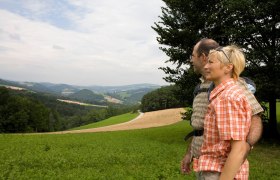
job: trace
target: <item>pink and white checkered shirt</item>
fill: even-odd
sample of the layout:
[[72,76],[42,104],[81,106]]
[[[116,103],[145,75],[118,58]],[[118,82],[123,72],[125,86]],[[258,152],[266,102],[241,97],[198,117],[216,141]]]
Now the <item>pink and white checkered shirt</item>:
[[[224,165],[226,161],[227,157],[231,150],[230,140],[246,140],[247,135],[248,135],[251,122],[251,109],[249,104],[246,98],[243,93],[244,90],[238,87],[233,79],[224,81],[220,84],[211,92],[210,97],[210,101],[205,118],[204,127],[204,142],[201,149],[201,155],[198,159],[194,160],[194,171],[216,171],[221,172]],[[245,161],[241,166],[239,172],[236,174],[235,179],[247,180],[249,176],[249,164],[246,159]]]

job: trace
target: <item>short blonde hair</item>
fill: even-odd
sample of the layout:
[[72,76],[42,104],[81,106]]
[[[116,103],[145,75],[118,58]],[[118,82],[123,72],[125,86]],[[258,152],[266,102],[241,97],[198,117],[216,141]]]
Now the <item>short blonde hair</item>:
[[215,49],[210,51],[211,54],[214,53],[217,55],[217,59],[223,64],[233,64],[232,76],[236,81],[239,77],[239,76],[243,71],[245,67],[245,56],[241,49],[237,46],[235,45],[230,45],[223,47],[219,47]]

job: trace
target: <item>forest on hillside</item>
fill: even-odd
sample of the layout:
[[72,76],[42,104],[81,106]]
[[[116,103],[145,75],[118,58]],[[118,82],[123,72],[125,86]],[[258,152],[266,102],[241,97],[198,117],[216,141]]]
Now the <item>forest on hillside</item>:
[[104,108],[88,106],[82,106],[75,104],[70,104],[58,101],[57,100],[59,97],[45,93],[37,93],[29,91],[19,91],[8,89],[4,87],[0,87],[0,133],[8,133],[31,132],[47,132],[64,130],[83,125],[103,120],[113,116],[129,112],[135,111],[139,108],[136,106],[116,105],[112,104],[107,107],[109,108]]

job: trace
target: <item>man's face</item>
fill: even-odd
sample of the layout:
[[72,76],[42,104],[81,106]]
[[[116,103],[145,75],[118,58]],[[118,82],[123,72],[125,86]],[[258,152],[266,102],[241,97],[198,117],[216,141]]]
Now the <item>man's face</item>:
[[191,57],[191,62],[193,66],[194,70],[194,72],[198,74],[202,74],[202,71],[204,67],[204,65],[201,58],[203,57],[201,55],[200,57],[197,53],[197,49],[199,44],[198,42],[194,47]]

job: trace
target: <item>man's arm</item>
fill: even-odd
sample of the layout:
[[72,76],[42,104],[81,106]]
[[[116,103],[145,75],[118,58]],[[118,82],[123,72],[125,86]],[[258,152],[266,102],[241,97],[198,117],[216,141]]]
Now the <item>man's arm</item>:
[[[250,130],[249,128],[249,133],[247,137],[247,143],[251,145],[250,146],[252,146],[256,144],[256,143],[260,138],[262,134],[262,129],[263,129],[262,125],[262,121],[260,115],[263,111],[263,109],[253,94],[248,88],[247,84],[244,78],[240,78],[237,84],[242,88],[244,89],[244,94],[246,97],[251,107],[252,112],[251,125]],[[251,147],[250,148],[247,149],[251,149]],[[248,79],[247,77],[246,79]],[[247,146],[249,147],[249,145]]]
[[191,164],[192,160],[191,151],[191,143],[190,143],[185,155],[182,161],[181,162],[181,173],[183,174],[187,174],[191,173]]
[[251,146],[255,145],[261,137],[263,129],[262,121],[260,116],[258,115],[253,115],[251,120],[251,124],[248,136],[247,137],[247,143]]

